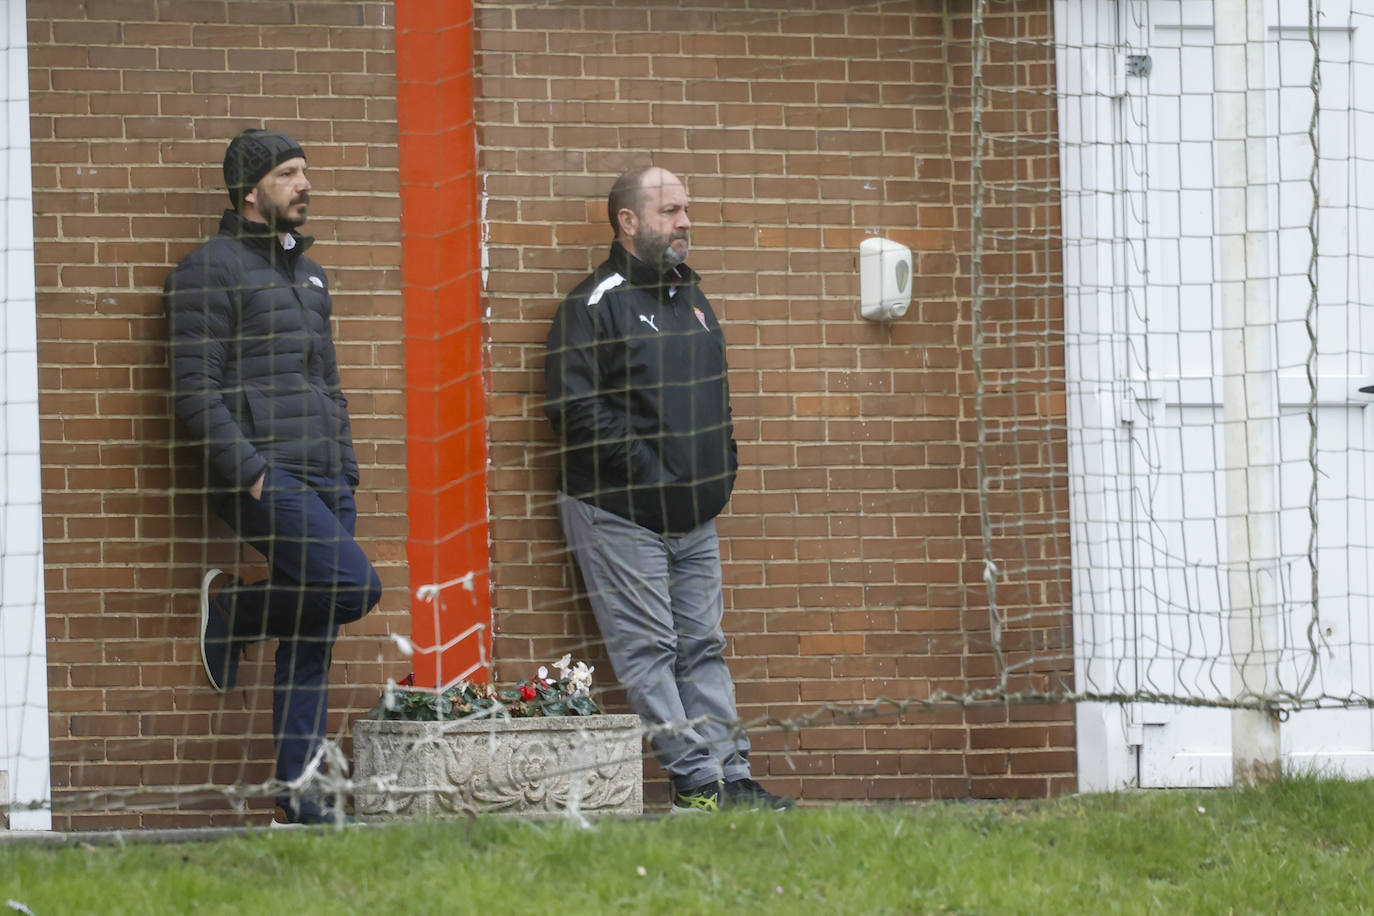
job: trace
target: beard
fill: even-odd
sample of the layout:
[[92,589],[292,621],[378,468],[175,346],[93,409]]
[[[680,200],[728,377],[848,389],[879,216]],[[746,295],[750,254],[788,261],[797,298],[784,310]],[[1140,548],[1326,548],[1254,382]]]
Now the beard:
[[[663,234],[645,230],[633,239],[634,253],[640,260],[664,270],[671,270],[685,262],[689,249],[688,234],[685,230],[669,234]],[[680,241],[682,245],[675,245]]]
[[[284,233],[300,228],[306,222],[309,200],[308,192],[292,200],[285,206],[281,208],[274,206],[259,206],[259,212],[266,222],[275,232]],[[306,205],[305,209],[300,210],[298,215],[292,215],[291,209],[300,203]]]

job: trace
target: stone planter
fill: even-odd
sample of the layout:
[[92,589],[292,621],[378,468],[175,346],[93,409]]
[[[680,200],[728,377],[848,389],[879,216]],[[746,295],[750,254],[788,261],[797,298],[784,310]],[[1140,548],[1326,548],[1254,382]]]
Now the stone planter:
[[558,814],[572,807],[585,814],[642,814],[643,807],[642,725],[635,715],[602,715],[582,717],[485,719],[426,722],[362,719],[354,723],[354,780],[356,788],[355,812],[364,821],[401,817],[433,818],[478,812],[517,815]]

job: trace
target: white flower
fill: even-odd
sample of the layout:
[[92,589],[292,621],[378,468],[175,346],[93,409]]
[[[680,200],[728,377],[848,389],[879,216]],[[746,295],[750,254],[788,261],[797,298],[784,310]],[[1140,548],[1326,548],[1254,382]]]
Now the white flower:
[[595,667],[589,667],[583,662],[579,661],[568,676],[573,696],[588,696],[592,682],[592,675]]
[[570,654],[566,654],[557,661],[552,666],[560,672],[559,680],[565,680],[568,676],[568,670],[571,665],[571,658]]
[[544,666],[540,666],[537,670],[537,675],[539,679],[543,680],[547,680],[548,676],[548,669]]

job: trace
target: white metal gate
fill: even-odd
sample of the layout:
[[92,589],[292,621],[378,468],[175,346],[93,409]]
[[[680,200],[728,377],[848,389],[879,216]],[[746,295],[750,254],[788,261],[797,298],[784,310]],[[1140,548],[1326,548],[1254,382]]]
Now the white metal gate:
[[[1209,700],[1232,696],[1232,653],[1226,624],[1231,591],[1224,431],[1222,286],[1232,275],[1222,222],[1247,189],[1246,176],[1229,170],[1216,93],[1239,78],[1223,45],[1211,0],[1078,0],[1057,3],[1065,216],[1065,268],[1074,482],[1075,589],[1080,691]],[[1254,405],[1271,405],[1247,423],[1267,425],[1275,443],[1272,482],[1277,555],[1262,560],[1257,586],[1276,625],[1265,659],[1281,690],[1336,697],[1371,696],[1368,569],[1371,502],[1366,493],[1374,428],[1370,397],[1356,392],[1374,377],[1374,322],[1362,321],[1360,289],[1371,289],[1358,248],[1358,215],[1374,187],[1374,164],[1354,157],[1355,149],[1374,149],[1374,124],[1350,100],[1362,67],[1374,66],[1374,33],[1356,5],[1323,3],[1319,24],[1321,117],[1312,131],[1312,40],[1303,4],[1268,4],[1264,121],[1272,134],[1257,211],[1264,214],[1273,319],[1265,345],[1273,369],[1246,392]],[[1136,701],[1118,706],[1084,704],[1079,715],[1080,783],[1085,788],[1228,784],[1232,775],[1230,710]],[[1368,709],[1296,712],[1280,729],[1287,763],[1374,772],[1374,719]],[[1320,151],[1315,359],[1309,360],[1311,174],[1314,135]],[[1310,413],[1316,420],[1316,452],[1311,454]],[[1315,611],[1310,556],[1318,572]],[[1318,536],[1308,549],[1315,506]],[[1315,405],[1306,372],[1315,371]]]

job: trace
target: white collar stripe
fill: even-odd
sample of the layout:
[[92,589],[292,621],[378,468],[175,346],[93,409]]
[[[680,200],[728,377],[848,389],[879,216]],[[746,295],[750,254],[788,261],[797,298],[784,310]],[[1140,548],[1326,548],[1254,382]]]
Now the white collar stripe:
[[586,302],[589,307],[596,305],[606,292],[620,285],[625,282],[625,278],[618,273],[614,273],[605,278],[593,291]]

